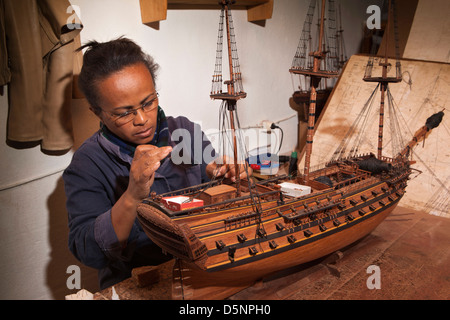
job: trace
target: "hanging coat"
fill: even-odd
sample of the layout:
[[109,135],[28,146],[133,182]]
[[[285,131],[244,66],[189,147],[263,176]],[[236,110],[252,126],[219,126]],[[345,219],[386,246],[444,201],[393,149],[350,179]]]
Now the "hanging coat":
[[73,142],[73,136],[70,110],[71,106],[74,63],[75,38],[79,36],[82,26],[78,18],[74,13],[69,0],[0,0],[0,15],[2,22],[0,26],[0,48],[1,52],[0,71],[0,85],[8,84],[8,101],[9,105],[7,129],[7,139],[13,144],[40,141],[43,151],[59,151],[71,149]]

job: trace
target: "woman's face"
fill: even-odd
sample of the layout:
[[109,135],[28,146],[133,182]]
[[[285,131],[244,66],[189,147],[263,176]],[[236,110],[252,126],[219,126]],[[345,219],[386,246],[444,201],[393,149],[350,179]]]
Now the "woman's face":
[[[137,145],[149,143],[153,139],[157,125],[158,101],[157,94],[155,90],[152,77],[146,66],[142,63],[138,63],[127,67],[111,75],[98,83],[97,88],[100,94],[101,107],[102,111],[98,116],[108,129],[122,139],[126,141]],[[151,111],[146,112],[141,108],[145,103],[146,109]],[[125,113],[134,110],[125,117]]]

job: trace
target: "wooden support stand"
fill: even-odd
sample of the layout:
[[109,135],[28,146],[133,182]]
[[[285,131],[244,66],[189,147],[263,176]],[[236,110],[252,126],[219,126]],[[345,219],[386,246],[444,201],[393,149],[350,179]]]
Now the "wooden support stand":
[[158,282],[160,279],[159,268],[156,266],[146,266],[142,267],[136,268],[132,270],[132,277],[138,287],[142,288]]

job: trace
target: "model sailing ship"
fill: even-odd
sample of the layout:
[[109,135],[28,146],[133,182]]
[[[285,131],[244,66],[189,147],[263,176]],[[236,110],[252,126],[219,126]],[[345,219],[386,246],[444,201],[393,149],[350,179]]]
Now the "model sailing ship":
[[[304,110],[293,108],[297,111],[301,111],[305,114],[306,122],[309,107],[311,86],[309,75],[314,70],[314,63],[320,63],[320,68],[323,72],[323,80],[316,86],[315,113],[317,119],[324,107],[329,97],[336,79],[345,64],[347,60],[341,20],[340,9],[337,12],[334,0],[329,0],[322,2],[321,6],[317,7],[318,0],[311,0],[304,23],[297,49],[292,62],[292,66],[289,71],[294,77],[298,74],[298,90],[294,91],[293,96],[294,103]],[[315,37],[312,28],[313,22],[316,15],[318,17],[317,30]],[[317,52],[315,48],[320,48],[321,57],[318,61],[312,53]],[[313,39],[318,40],[317,44]]]
[[[297,176],[284,175],[257,182],[238,178],[236,182],[213,179],[208,183],[165,194],[153,195],[142,202],[138,208],[138,218],[149,238],[175,258],[173,297],[184,299],[220,299],[231,295],[269,274],[323,257],[352,243],[368,234],[382,222],[398,204],[405,192],[408,178],[411,173],[409,157],[412,148],[429,134],[441,121],[443,113],[434,114],[394,158],[382,156],[383,138],[383,101],[380,110],[380,125],[378,155],[356,155],[344,158],[344,148],[340,146],[333,161],[318,170],[310,171],[310,158],[313,144],[316,89],[322,78],[329,76],[329,72],[320,68],[320,62],[326,54],[319,45],[317,51],[310,53],[314,58],[313,69],[302,71],[310,78],[311,84],[309,120],[304,173]],[[234,162],[238,161],[235,130],[237,102],[246,96],[243,89],[229,4],[230,0],[222,0],[216,67],[211,98],[222,100],[222,112],[229,113],[234,145]],[[221,66],[223,30],[226,25],[230,80],[225,81],[227,91],[221,91]],[[398,74],[395,78],[387,76],[388,61],[386,56],[381,65],[384,73],[379,77],[372,77],[370,73],[366,74],[365,80],[378,82],[383,96],[388,90],[388,83],[400,81]]]

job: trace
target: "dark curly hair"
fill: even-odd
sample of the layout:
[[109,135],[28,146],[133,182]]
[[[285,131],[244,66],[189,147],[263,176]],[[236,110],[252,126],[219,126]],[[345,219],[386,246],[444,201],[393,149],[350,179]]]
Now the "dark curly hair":
[[123,37],[107,42],[100,43],[96,41],[91,41],[78,48],[77,52],[87,48],[83,58],[83,65],[78,80],[79,87],[95,113],[98,114],[101,112],[100,105],[100,97],[98,93],[97,84],[104,79],[128,66],[140,63],[144,64],[148,69],[153,79],[154,85],[156,80],[156,73],[159,66],[150,55],[143,52],[141,47],[131,40]]

